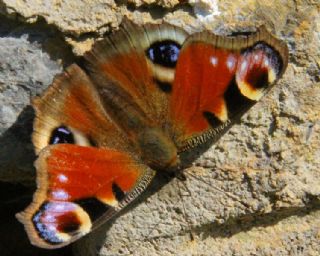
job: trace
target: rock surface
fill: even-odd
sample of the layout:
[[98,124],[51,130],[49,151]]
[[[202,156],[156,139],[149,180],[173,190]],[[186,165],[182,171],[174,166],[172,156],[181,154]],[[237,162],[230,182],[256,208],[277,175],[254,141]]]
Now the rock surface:
[[[77,255],[262,255],[320,255],[320,250],[320,81],[320,2],[311,0],[289,1],[216,1],[136,0],[124,1],[102,0],[19,1],[1,0],[0,5],[0,170],[1,209],[0,250],[5,255],[70,255],[70,249]],[[22,228],[13,217],[14,213],[24,208],[30,201],[31,191],[34,186],[33,153],[30,141],[33,113],[30,107],[30,98],[40,93],[50,84],[54,76],[75,59],[73,54],[80,55],[90,47],[93,41],[118,26],[124,15],[138,23],[166,21],[183,27],[190,32],[206,28],[220,34],[250,30],[263,23],[279,37],[287,42],[290,50],[289,66],[283,78],[268,95],[260,102],[235,126],[194,163],[193,167],[186,170],[187,182],[174,180],[162,187],[155,185],[144,196],[112,222],[105,225],[67,249],[51,252],[35,249],[29,245]],[[159,183],[166,183],[164,177]],[[21,193],[28,198],[21,199]],[[189,238],[192,232],[194,239]]]

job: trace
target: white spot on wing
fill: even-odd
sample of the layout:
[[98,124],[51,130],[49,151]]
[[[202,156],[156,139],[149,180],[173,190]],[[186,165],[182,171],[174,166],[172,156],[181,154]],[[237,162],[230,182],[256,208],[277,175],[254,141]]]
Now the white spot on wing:
[[241,72],[244,72],[247,68],[247,64],[248,66],[247,60],[244,60],[241,64],[241,68],[240,66]]
[[54,231],[55,232],[56,231],[56,227],[53,225],[46,225],[46,228],[50,230],[48,231]]
[[50,205],[50,210],[52,210],[54,212],[60,212],[69,211],[70,209],[70,205],[67,203],[62,203],[64,202],[58,203],[58,202],[56,203],[52,203],[54,204]]
[[69,196],[68,193],[67,193],[63,190],[57,190],[52,192],[53,197],[57,200],[67,200]]
[[58,176],[58,180],[62,183],[66,183],[68,180],[67,176],[66,176],[63,174],[59,174]]
[[214,56],[213,55],[210,59],[210,61],[213,66],[217,66],[218,64],[218,58]]
[[51,215],[45,215],[43,219],[43,222],[54,222],[55,221],[55,217],[54,217]]
[[232,55],[229,55],[227,59],[227,63],[226,63],[229,70],[231,72],[234,70],[236,62],[236,58]]

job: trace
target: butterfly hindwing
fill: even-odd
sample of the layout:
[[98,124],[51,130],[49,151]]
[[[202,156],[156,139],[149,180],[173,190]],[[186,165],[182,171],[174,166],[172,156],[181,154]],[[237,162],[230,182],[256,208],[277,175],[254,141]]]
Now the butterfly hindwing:
[[33,244],[46,248],[57,248],[66,245],[91,231],[97,224],[107,220],[132,200],[146,187],[153,177],[153,173],[149,168],[133,159],[129,154],[112,149],[86,147],[70,144],[56,144],[45,148],[40,153],[35,165],[37,169],[37,178],[38,188],[34,196],[33,202],[21,213],[17,215],[19,220],[24,223],[30,239]]

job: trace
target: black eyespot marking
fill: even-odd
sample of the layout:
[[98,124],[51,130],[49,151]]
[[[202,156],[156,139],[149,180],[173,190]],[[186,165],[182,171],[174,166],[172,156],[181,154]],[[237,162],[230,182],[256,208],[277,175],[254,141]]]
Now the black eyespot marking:
[[146,51],[146,54],[149,59],[154,63],[162,66],[170,68],[174,68],[176,65],[178,58],[181,46],[175,42],[171,40],[163,40],[165,41],[156,42],[151,45]]
[[223,122],[212,113],[208,111],[204,111],[203,114],[203,115],[211,126],[214,127],[216,127],[222,124]]
[[239,89],[237,85],[235,77],[233,77],[233,78],[229,84],[225,93],[224,96],[226,102],[228,113],[228,115],[229,119],[230,119],[240,114],[244,111],[250,108],[256,101],[252,100],[251,100],[243,95],[242,94]]
[[254,70],[250,70],[246,76],[246,79],[247,83],[248,83],[255,88],[259,89],[268,87],[268,71],[265,67],[264,69]]
[[100,217],[110,209],[111,207],[103,203],[97,199],[93,197],[89,197],[91,198],[87,198],[74,201],[74,202],[83,208],[89,216],[92,222],[99,218]]
[[270,67],[272,67],[275,71],[277,76],[279,75],[283,68],[284,64],[281,56],[279,52],[267,44],[263,42],[258,42],[258,43],[254,45],[253,50],[262,50],[266,55],[270,63]]
[[155,78],[155,82],[160,90],[165,93],[170,93],[172,90],[172,86],[171,84],[167,82],[163,82],[156,79]]
[[282,69],[283,63],[282,58],[278,51],[269,45],[263,42],[258,42],[254,47],[255,51],[257,49],[261,50],[260,49],[264,51],[269,59],[271,59],[271,63],[276,64],[274,65],[279,65],[278,68],[280,70]]
[[242,54],[248,54],[260,51],[264,53],[264,54],[267,58],[269,62],[269,67],[273,69],[278,77],[283,68],[284,64],[281,56],[279,52],[275,49],[269,45],[262,41],[259,41],[251,47],[246,49],[243,49]]
[[64,143],[73,144],[75,143],[74,137],[71,131],[65,126],[61,126],[56,128],[52,131],[51,136],[49,142],[50,146],[52,144],[60,144]]
[[54,230],[50,230],[46,224],[47,223],[43,223],[42,219],[45,212],[48,210],[49,204],[48,202],[44,202],[39,209],[33,216],[32,218],[32,222],[39,236],[47,242],[52,245],[62,243],[63,241],[57,237],[55,232]]
[[115,183],[112,184],[112,189],[113,193],[115,196],[115,197],[118,201],[122,201],[124,199],[125,195],[124,191]]
[[62,202],[51,202],[45,201],[40,207],[38,211],[34,214],[32,218],[32,222],[39,236],[49,244],[57,244],[65,242],[56,235],[62,233],[69,233],[69,234],[77,232],[80,228],[82,224],[81,220],[77,214],[74,210],[74,206],[72,203]]
[[59,220],[60,222],[57,228],[57,230],[63,233],[71,233],[75,232],[80,229],[81,223],[81,222],[76,214],[72,212],[69,212],[69,213],[60,217]]
[[94,147],[98,147],[98,143],[90,136],[88,136],[88,138],[90,145]]

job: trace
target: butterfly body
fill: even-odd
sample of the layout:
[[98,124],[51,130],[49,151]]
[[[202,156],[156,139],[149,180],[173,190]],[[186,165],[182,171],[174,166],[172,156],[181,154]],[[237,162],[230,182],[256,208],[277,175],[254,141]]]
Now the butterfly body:
[[206,31],[189,35],[184,30],[167,24],[138,26],[126,20],[116,33],[96,43],[92,51],[86,53],[83,67],[73,64],[61,75],[57,77],[45,93],[34,101],[33,105],[36,111],[34,126],[33,141],[38,157],[35,163],[38,187],[32,203],[22,212],[16,215],[23,224],[32,243],[40,247],[49,248],[56,248],[64,246],[78,239],[113,216],[145,190],[155,175],[155,171],[179,171],[182,167],[181,154],[210,140],[215,141],[246,111],[268,91],[273,83],[281,77],[287,65],[288,54],[286,45],[272,36],[262,26],[257,32],[245,37],[221,37]]

